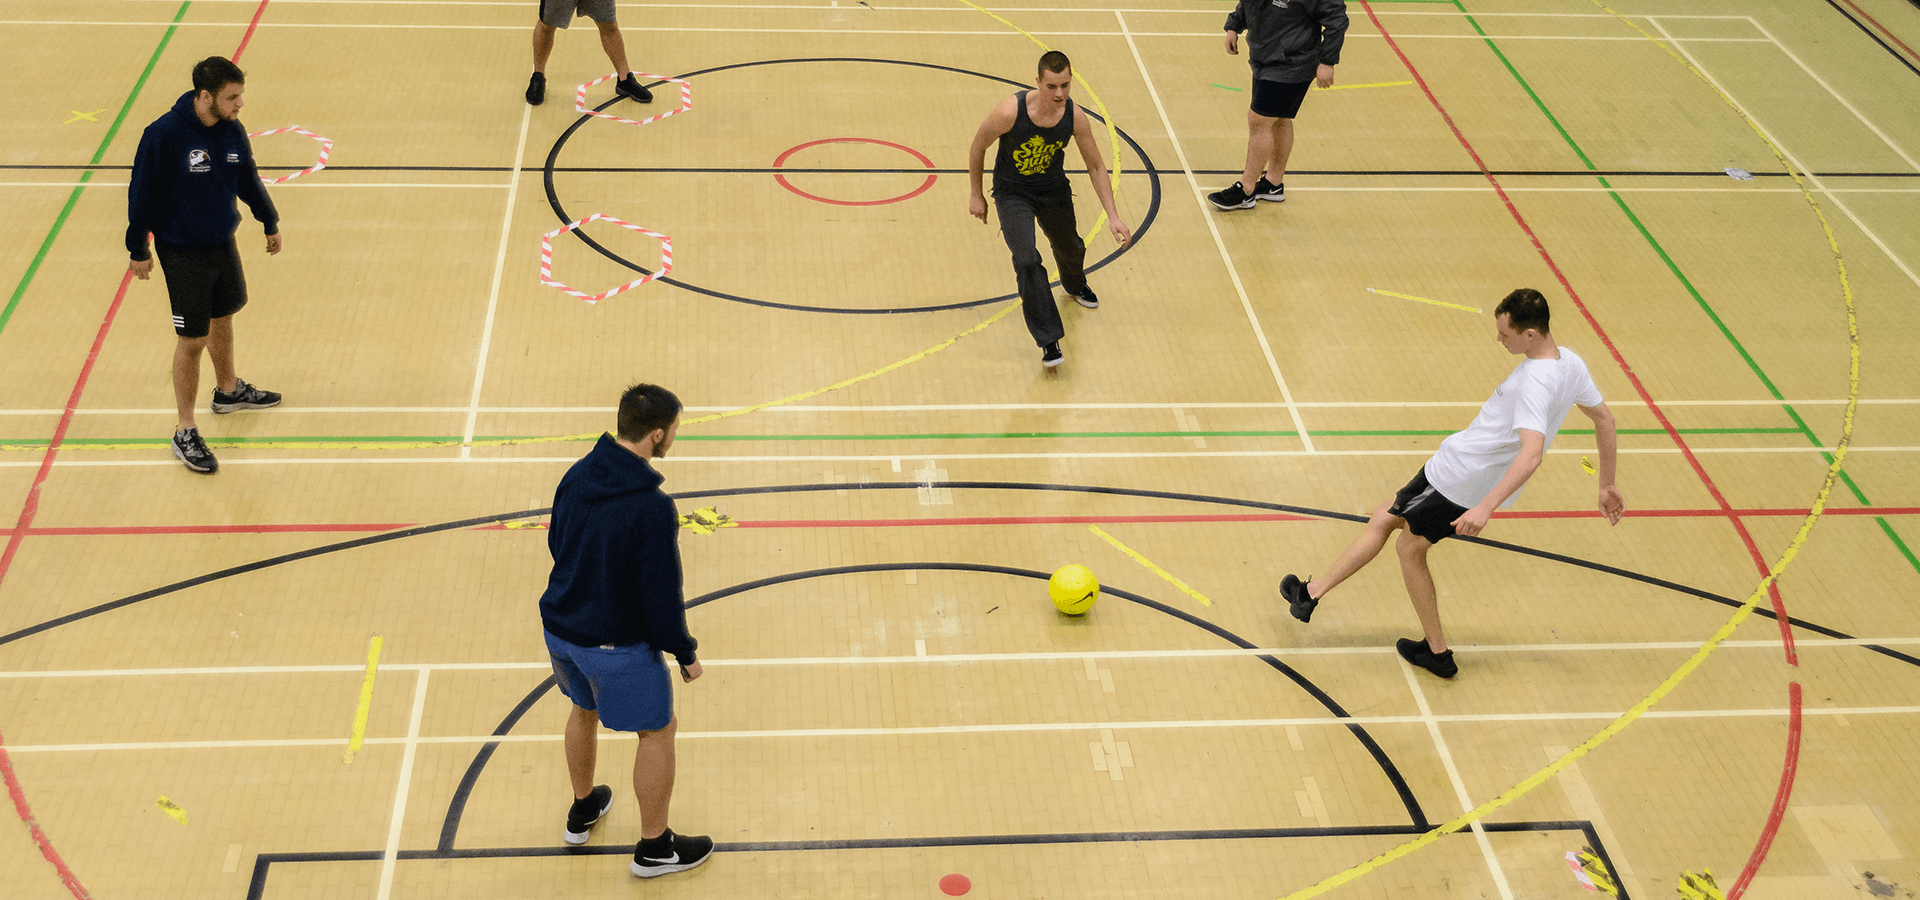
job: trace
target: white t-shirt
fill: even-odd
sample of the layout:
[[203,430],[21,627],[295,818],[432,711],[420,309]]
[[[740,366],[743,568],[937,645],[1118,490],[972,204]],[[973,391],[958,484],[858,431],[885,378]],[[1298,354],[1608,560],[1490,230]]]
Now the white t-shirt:
[[[1549,449],[1572,405],[1592,407],[1604,402],[1582,359],[1568,348],[1558,347],[1559,359],[1526,359],[1506,378],[1467,428],[1449,436],[1423,468],[1430,484],[1451,502],[1469,509],[1479,504],[1498,484],[1521,450],[1520,429],[1542,433]],[[1508,507],[1519,494],[1518,490],[1501,505]]]

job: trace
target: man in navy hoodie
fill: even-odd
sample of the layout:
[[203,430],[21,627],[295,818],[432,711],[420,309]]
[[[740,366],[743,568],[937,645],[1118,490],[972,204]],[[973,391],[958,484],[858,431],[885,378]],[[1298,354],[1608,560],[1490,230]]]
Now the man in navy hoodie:
[[566,756],[574,797],[563,838],[574,845],[587,842],[592,827],[611,806],[611,788],[593,784],[600,723],[613,730],[639,732],[632,781],[640,805],[642,834],[629,871],[648,878],[693,868],[706,860],[714,847],[711,837],[676,835],[666,826],[675,774],[675,733],[670,677],[661,653],[672,653],[687,683],[703,674],[687,627],[678,546],[679,519],[673,499],[659,489],[664,480],[647,460],[664,457],[676,437],[681,403],[672,393],[656,385],[636,384],[621,395],[616,436],[604,434],[589,454],[570,468],[555,492],[548,541],[555,565],[539,607],[558,686],[573,704],[565,731]]
[[172,440],[173,453],[192,471],[213,474],[219,465],[198,432],[193,410],[203,351],[211,356],[217,378],[211,408],[217,414],[278,406],[282,395],[258,389],[236,376],[233,363],[232,315],[247,303],[246,285],[234,235],[241,220],[235,200],[244,200],[265,229],[267,253],[276,255],[282,246],[277,213],[258,175],[247,135],[237,118],[243,103],[244,73],[226,57],[209,57],[193,67],[193,88],[144,131],[136,153],[129,188],[129,226],[125,238],[131,261],[129,270],[141,280],[149,279],[154,265],[147,238],[152,233],[169,293],[177,342],[171,371],[179,420]]

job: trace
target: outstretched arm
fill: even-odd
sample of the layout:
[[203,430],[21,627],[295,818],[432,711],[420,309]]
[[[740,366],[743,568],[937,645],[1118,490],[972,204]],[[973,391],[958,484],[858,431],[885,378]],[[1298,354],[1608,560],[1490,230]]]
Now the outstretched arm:
[[1476,536],[1481,533],[1496,508],[1519,490],[1539,467],[1544,457],[1545,439],[1543,433],[1527,429],[1519,429],[1522,447],[1514,462],[1510,464],[1501,480],[1481,502],[1451,523],[1459,535],[1469,537]]
[[986,223],[986,206],[984,194],[984,158],[987,147],[1011,129],[1017,119],[1014,106],[1018,95],[1007,98],[994,108],[978,128],[969,150],[969,171],[970,185],[969,214]]
[[1085,162],[1095,193],[1107,215],[1110,231],[1117,244],[1124,247],[1131,241],[1131,230],[1116,208],[1110,176],[1092,136],[1089,116],[1079,106],[1075,105],[1074,135],[1076,144]]
[[1614,417],[1604,402],[1593,407],[1575,406],[1594,423],[1599,462],[1598,468],[1599,508],[1610,524],[1617,524],[1624,512],[1624,500],[1615,482],[1617,449],[1616,426]]

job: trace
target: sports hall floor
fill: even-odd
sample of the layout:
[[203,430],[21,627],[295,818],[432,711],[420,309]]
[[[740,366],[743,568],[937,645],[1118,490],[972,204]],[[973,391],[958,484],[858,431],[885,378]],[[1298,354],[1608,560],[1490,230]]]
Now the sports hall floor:
[[[586,102],[640,126],[576,112],[573,91],[609,70],[588,26],[560,35],[545,106],[523,104],[532,3],[477,0],[0,0],[0,207],[0,521],[0,743],[19,828],[0,829],[0,895],[10,898],[766,897],[1283,898],[1588,898],[1581,874],[1631,898],[1665,897],[1708,870],[1725,898],[1913,897],[1920,886],[1920,276],[1920,10],[1906,0],[1356,0],[1337,87],[1306,98],[1285,204],[1222,215],[1203,203],[1242,163],[1247,69],[1221,48],[1225,0],[1027,0],[982,11],[963,0],[621,3],[633,64],[668,81],[644,109],[593,86]],[[555,485],[635,379],[669,385],[690,407],[665,475],[683,513],[690,617],[709,675],[677,689],[682,738],[673,827],[722,842],[709,865],[648,883],[624,871],[639,825],[620,736],[606,738],[600,774],[620,799],[584,852],[558,842],[568,791],[535,603],[548,572],[542,519]],[[1576,415],[1513,511],[1432,555],[1461,675],[1444,682],[1403,666],[1391,643],[1417,629],[1389,553],[1298,624],[1274,598],[1282,573],[1316,573],[1515,364],[1494,341],[1490,306],[1515,286],[1541,288],[1620,419],[1626,519],[1611,529],[1594,513],[1593,438]],[[239,374],[288,398],[281,409],[200,419],[224,466],[201,477],[169,457],[171,336],[163,286],[125,278],[125,180],[140,131],[186,90],[192,61],[232,54],[249,74],[244,120],[254,140],[266,175],[305,174],[274,187],[287,249],[270,260],[250,217],[239,231],[253,302],[237,319]],[[1013,276],[998,231],[966,216],[965,147],[992,104],[1031,78],[1041,42],[1070,53],[1137,241],[1123,253],[1095,231],[1097,312],[1064,302],[1066,365],[1049,375],[1009,303]],[[541,282],[542,236],[597,212],[671,239],[670,273],[591,305]],[[551,238],[553,280],[596,294],[661,269],[662,240],[600,220]],[[1056,614],[1041,579],[1067,562],[1091,566],[1107,591],[1083,620]],[[1099,212],[1072,155],[1083,230]]]

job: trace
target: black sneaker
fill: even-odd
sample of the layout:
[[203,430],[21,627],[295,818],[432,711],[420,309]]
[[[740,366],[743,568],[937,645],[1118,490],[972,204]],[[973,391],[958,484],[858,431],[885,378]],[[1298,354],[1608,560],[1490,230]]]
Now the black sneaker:
[[1297,619],[1304,623],[1308,622],[1319,601],[1311,597],[1307,584],[1292,574],[1286,574],[1279,585],[1280,594],[1290,605],[1290,613]]
[[1057,340],[1046,345],[1043,349],[1043,356],[1042,360],[1043,366],[1050,368],[1059,366],[1065,359]]
[[218,471],[218,463],[196,428],[187,428],[184,432],[177,431],[172,439],[172,447],[174,455],[193,471],[210,474]]
[[1227,189],[1207,195],[1208,201],[1217,208],[1226,211],[1251,208],[1255,205],[1255,199],[1252,195],[1248,194],[1240,182],[1237,181]]
[[236,378],[236,389],[230,393],[217,389],[213,392],[212,411],[217,414],[229,413],[244,409],[264,409],[279,405],[282,400],[282,394],[260,390],[241,379]]
[[581,844],[588,841],[592,827],[610,810],[612,793],[608,785],[596,785],[587,797],[573,801],[568,814],[564,839],[569,844]]
[[1258,201],[1285,202],[1284,185],[1271,182],[1263,175],[1256,183],[1253,193],[1254,199]]
[[1099,299],[1089,286],[1078,293],[1069,293],[1069,296],[1083,307],[1090,309],[1095,309],[1099,308]]
[[710,836],[679,836],[669,829],[658,838],[640,842],[636,849],[630,870],[637,877],[650,878],[688,870],[705,862],[712,854],[714,843]]
[[525,94],[525,98],[528,104],[537,106],[543,104],[546,85],[546,78],[542,72],[534,72],[531,76]]
[[616,82],[616,93],[640,103],[650,103],[654,99],[649,89],[639,83],[635,75],[630,72]]
[[1459,672],[1451,649],[1439,654],[1432,653],[1426,640],[1399,639],[1396,645],[1399,655],[1414,666],[1424,669],[1439,677],[1451,679]]

